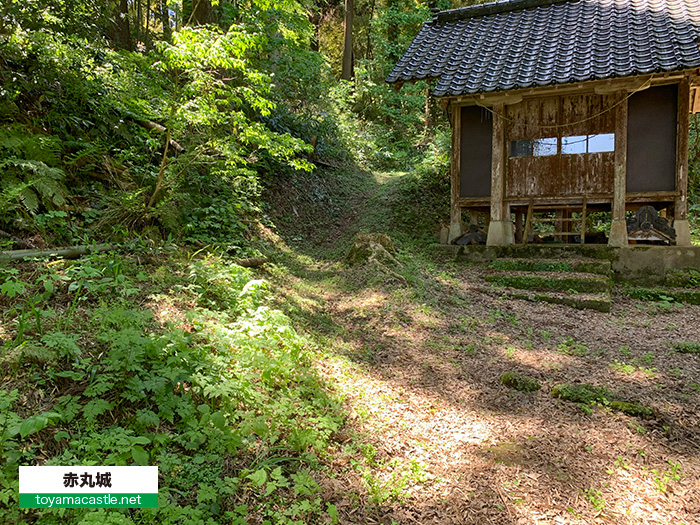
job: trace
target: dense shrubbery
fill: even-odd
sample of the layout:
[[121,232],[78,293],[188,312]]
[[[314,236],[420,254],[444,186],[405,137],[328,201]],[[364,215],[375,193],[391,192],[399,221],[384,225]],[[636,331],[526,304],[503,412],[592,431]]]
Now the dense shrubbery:
[[392,202],[393,222],[396,226],[408,233],[417,237],[427,235],[435,240],[436,229],[438,225],[447,221],[449,217],[450,193],[450,159],[449,146],[451,134],[449,129],[438,129],[432,143],[427,147],[427,151],[414,170],[407,173],[400,181],[396,196]]
[[[116,51],[83,36],[67,36],[66,28],[24,19],[11,34],[0,37],[0,121],[13,124],[0,135],[3,222],[2,228],[37,232],[36,217],[52,211],[65,211],[67,220],[52,232],[44,231],[50,242],[65,242],[59,238],[67,222],[92,222],[102,228],[101,237],[113,225],[132,230],[149,230],[158,234],[172,233],[209,242],[241,243],[248,220],[255,216],[260,196],[260,178],[312,167],[306,159],[316,145],[317,154],[339,154],[333,125],[322,106],[324,85],[328,78],[319,54],[306,51],[309,28],[301,8],[292,1],[260,4],[255,11],[228,12],[233,22],[225,31],[212,26],[182,29],[148,53]],[[15,15],[29,17],[28,10],[19,10]]]
[[17,507],[18,465],[41,463],[60,465],[158,465],[160,469],[159,509],[109,513],[121,523],[194,523],[201,519],[224,523],[247,523],[245,516],[277,523],[308,523],[334,508],[322,504],[310,473],[341,421],[339,406],[326,392],[307,355],[304,342],[289,325],[288,318],[266,306],[266,283],[252,278],[251,272],[213,255],[188,261],[175,255],[158,257],[160,264],[140,268],[127,258],[114,255],[95,255],[78,262],[37,266],[33,282],[26,282],[27,275],[14,269],[3,269],[1,300],[4,304],[4,326],[16,323],[13,342],[0,355],[0,373],[8,379],[0,391],[0,517],[4,523],[76,523],[105,513],[86,510],[20,511]]

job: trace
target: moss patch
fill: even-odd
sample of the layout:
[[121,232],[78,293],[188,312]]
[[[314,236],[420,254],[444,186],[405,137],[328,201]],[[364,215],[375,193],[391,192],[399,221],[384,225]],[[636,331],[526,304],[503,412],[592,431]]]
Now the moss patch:
[[557,272],[562,271],[569,272],[573,271],[573,267],[570,262],[562,261],[543,261],[520,259],[501,259],[493,262],[488,266],[492,269],[504,271],[526,271],[549,272]]
[[603,387],[597,387],[588,383],[580,384],[565,384],[555,385],[550,392],[552,396],[568,401],[586,404],[601,403],[608,404],[614,396],[609,390]]
[[608,276],[612,273],[610,261],[594,261],[588,262],[582,261],[574,264],[574,271],[586,273],[590,273]]
[[653,410],[648,407],[622,401],[612,401],[609,406],[613,410],[619,411],[631,416],[636,417],[646,418],[650,418],[654,416]]
[[364,264],[368,262],[379,261],[385,263],[396,263],[396,259],[393,255],[395,248],[392,240],[388,235],[375,233],[369,234],[359,234],[348,250],[344,260],[345,263],[350,266],[356,266]]
[[693,354],[700,354],[700,343],[694,342],[680,342],[682,343],[677,343],[673,345],[673,350],[680,353]]
[[540,383],[535,379],[530,377],[511,372],[507,372],[500,376],[500,382],[504,385],[510,388],[525,392],[533,392],[539,390],[541,387]]
[[700,271],[690,268],[685,269],[677,269],[667,270],[666,275],[665,284],[668,286],[677,287],[696,288],[700,287]]
[[623,294],[635,299],[650,301],[667,301],[671,300],[679,302],[683,302],[696,305],[700,305],[700,291],[692,290],[684,290],[661,288],[626,287],[621,290]]
[[561,384],[553,387],[551,391],[551,396],[585,405],[591,405],[597,403],[608,406],[612,410],[619,411],[634,417],[649,418],[654,416],[653,409],[623,400],[617,395],[604,387],[599,387],[589,384]]

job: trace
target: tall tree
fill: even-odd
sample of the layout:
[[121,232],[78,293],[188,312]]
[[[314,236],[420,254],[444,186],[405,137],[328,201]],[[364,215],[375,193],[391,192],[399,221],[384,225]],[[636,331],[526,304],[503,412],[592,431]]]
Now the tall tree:
[[397,62],[398,58],[396,49],[399,32],[399,21],[400,15],[399,0],[388,0],[387,5],[388,24],[387,31],[388,53],[388,58],[391,63]]
[[186,0],[183,4],[183,9],[185,12],[185,20],[187,25],[197,26],[198,25],[203,25],[214,21],[214,14],[211,0]]
[[161,20],[163,28],[163,40],[168,42],[172,42],[172,31],[169,11],[168,2],[167,0],[161,0]]
[[129,15],[129,9],[128,0],[117,0],[114,4],[114,13],[112,19],[110,35],[108,35],[111,40],[118,48],[130,50],[133,48],[130,30]]
[[353,76],[353,26],[354,0],[345,0],[344,40],[342,70],[342,79],[347,80],[351,80]]

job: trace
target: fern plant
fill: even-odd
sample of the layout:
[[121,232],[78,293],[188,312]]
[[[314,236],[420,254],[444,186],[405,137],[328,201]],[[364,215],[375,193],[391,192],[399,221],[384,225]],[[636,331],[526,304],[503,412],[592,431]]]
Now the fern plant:
[[33,215],[39,212],[41,208],[52,209],[62,206],[66,203],[67,190],[64,184],[65,173],[59,166],[60,140],[47,135],[35,134],[21,124],[0,129],[0,213],[7,214],[20,209]]

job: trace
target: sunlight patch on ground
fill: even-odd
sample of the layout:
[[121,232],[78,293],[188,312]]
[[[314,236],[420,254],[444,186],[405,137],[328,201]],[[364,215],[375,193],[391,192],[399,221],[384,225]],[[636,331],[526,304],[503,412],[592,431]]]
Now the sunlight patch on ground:
[[176,327],[188,331],[192,331],[192,323],[187,320],[187,312],[195,307],[194,301],[188,304],[175,304],[169,296],[160,295],[148,297],[151,301],[143,305],[153,313],[155,319],[162,325],[172,324]]

